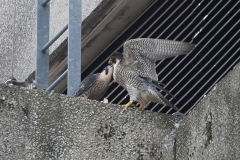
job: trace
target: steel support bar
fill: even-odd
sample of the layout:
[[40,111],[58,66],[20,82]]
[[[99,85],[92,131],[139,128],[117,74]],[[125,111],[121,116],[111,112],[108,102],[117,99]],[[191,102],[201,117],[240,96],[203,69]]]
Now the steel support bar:
[[45,44],[41,50],[42,53],[43,51],[43,53],[57,40],[68,28],[68,24],[66,24],[52,39],[47,43]]
[[63,79],[64,78],[67,76],[68,70],[67,70],[59,76],[46,90],[46,91],[50,91],[54,89]]
[[68,2],[69,9],[68,7],[69,12],[68,23],[68,74],[67,83],[68,83],[67,90],[68,88],[67,93],[68,95],[72,95],[77,87],[78,87],[81,81],[81,0],[69,0]]
[[43,7],[47,6],[45,5],[51,0],[45,0],[42,4]]
[[42,4],[42,0],[36,0],[37,4],[37,37],[36,44],[37,42],[36,53],[36,70],[35,77],[36,83],[44,86],[48,86],[48,85],[49,77],[48,79],[49,71],[49,52],[47,49],[44,54],[41,51],[42,47],[49,41],[49,17],[50,5],[49,3],[44,6]]

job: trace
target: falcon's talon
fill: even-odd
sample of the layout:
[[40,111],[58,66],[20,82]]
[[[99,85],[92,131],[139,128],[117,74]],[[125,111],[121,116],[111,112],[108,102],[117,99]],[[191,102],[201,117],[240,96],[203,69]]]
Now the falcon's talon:
[[131,103],[131,102],[126,103],[128,104],[123,104],[124,108],[125,111],[128,107],[136,107],[136,105]]
[[146,110],[145,109],[143,105],[140,105],[139,109],[142,111]]

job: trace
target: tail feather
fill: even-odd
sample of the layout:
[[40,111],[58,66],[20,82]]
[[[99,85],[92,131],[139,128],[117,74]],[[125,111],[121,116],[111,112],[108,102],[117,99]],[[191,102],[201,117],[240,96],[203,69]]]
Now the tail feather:
[[145,80],[150,83],[155,87],[165,92],[171,96],[175,99],[175,97],[168,91],[164,88],[162,86],[166,85],[164,84],[163,83],[159,81],[153,80],[150,78],[141,76],[140,74],[139,77]]
[[151,86],[150,92],[152,96],[149,100],[153,102],[160,103],[165,104],[163,105],[167,105],[169,106],[175,110],[178,110],[178,108],[162,95],[157,89],[158,89],[162,90],[170,95],[174,98],[176,98],[173,95],[164,88],[161,85],[160,87],[161,82],[153,80],[150,78],[141,76],[140,74],[139,77],[143,79],[147,82],[148,82],[149,86]]
[[174,110],[178,110],[178,108],[167,99],[159,92],[157,92],[158,97],[162,100],[160,101],[162,101],[167,105],[174,109]]

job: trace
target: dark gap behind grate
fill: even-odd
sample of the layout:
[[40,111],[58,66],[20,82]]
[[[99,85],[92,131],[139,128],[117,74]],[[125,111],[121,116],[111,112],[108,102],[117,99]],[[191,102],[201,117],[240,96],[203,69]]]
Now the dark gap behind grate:
[[[108,46],[82,73],[83,79],[90,74],[100,72],[107,65],[107,61],[112,52],[117,51],[122,51],[122,45],[126,40],[140,37],[145,38],[152,38],[169,39],[195,43],[196,47],[188,56],[182,56],[167,59],[156,62],[157,65],[156,70],[159,75],[159,80],[164,83],[167,90],[171,90],[171,92],[177,99],[171,99],[171,96],[165,95],[172,103],[176,104],[180,111],[186,114],[202,99],[205,94],[210,91],[214,84],[218,82],[221,78],[239,62],[239,44],[234,42],[239,41],[239,9],[240,5],[235,1],[201,1],[201,3],[189,1],[161,1],[159,0],[152,6],[127,29]],[[126,91],[116,83],[111,83],[108,91],[105,96],[110,103],[118,104],[127,103],[129,99]],[[147,109],[157,112],[166,113],[170,114],[174,112],[170,107],[158,104],[150,103]],[[221,47],[228,43],[224,48]],[[212,47],[217,43],[216,47]],[[216,25],[219,21],[220,23]],[[210,71],[208,70],[214,68]]]

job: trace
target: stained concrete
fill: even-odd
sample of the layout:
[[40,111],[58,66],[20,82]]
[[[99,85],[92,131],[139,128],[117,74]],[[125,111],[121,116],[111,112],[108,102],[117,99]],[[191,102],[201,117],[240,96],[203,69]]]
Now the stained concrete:
[[174,153],[174,142],[176,129],[174,124],[178,122],[180,118],[147,111],[142,112],[133,108],[123,112],[123,106],[105,104],[101,102],[80,99],[57,94],[45,93],[12,86],[0,85],[1,110],[0,115],[0,133],[0,159],[111,159],[173,159]]
[[34,90],[29,90],[12,86],[0,85],[0,159],[110,159],[126,159],[149,160],[154,159],[175,160],[173,159],[182,160],[208,159],[215,160],[224,159],[235,160],[240,159],[240,136],[239,132],[240,120],[240,103],[239,99],[240,95],[240,63],[226,76],[222,79],[204,99],[184,118],[175,117],[147,111],[142,112],[135,109],[131,108],[124,112],[122,106],[81,99],[58,94],[41,92]]
[[204,160],[224,160],[228,159],[231,160],[235,160],[240,159],[240,92],[240,64],[237,64],[234,69],[215,86],[213,88],[206,96],[188,115],[180,124],[180,126],[177,132],[177,140],[176,144],[177,152],[177,159],[182,160],[188,160],[186,159],[195,160],[199,159]]

